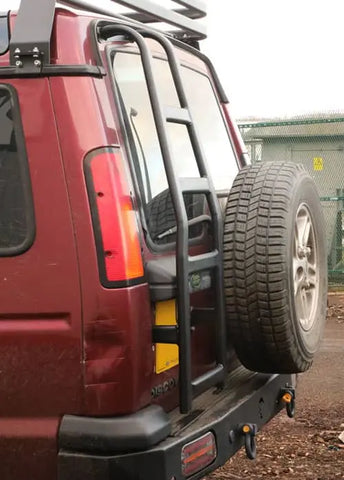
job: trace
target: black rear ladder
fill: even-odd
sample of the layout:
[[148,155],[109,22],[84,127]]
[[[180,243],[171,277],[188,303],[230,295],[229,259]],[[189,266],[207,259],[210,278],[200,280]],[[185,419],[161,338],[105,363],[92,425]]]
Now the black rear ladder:
[[[106,36],[123,35],[137,44],[141,54],[143,67],[146,80],[171,195],[176,216],[177,228],[176,268],[177,278],[177,342],[179,346],[179,363],[180,409],[183,414],[189,412],[192,407],[192,398],[211,386],[218,385],[224,382],[226,358],[226,341],[224,303],[222,238],[223,234],[223,221],[215,190],[212,183],[195,126],[192,120],[180,72],[180,67],[171,42],[161,34],[142,29],[138,31],[128,26],[108,24],[101,28],[101,33]],[[216,293],[216,366],[202,376],[192,379],[191,368],[191,318],[189,284],[189,275],[202,270],[212,270]],[[213,251],[196,256],[189,256],[189,225],[183,195],[189,193],[205,194],[207,199],[212,220],[213,239]],[[167,123],[184,124],[187,128],[199,171],[201,177],[189,178],[179,178],[173,159],[172,150],[167,133]],[[152,56],[144,38],[150,38],[158,41],[166,53],[180,104],[179,108],[164,107],[160,100],[152,66]],[[166,326],[156,326],[154,330],[155,341],[166,343]],[[171,343],[175,343],[175,335],[172,335]]]

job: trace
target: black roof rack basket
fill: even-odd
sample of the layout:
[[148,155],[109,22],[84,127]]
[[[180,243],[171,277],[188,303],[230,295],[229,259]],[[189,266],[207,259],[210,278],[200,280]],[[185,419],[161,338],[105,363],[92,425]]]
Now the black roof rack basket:
[[[142,23],[152,23],[163,22],[176,28],[178,33],[187,36],[197,37],[199,40],[206,37],[206,31],[204,25],[196,20],[206,16],[206,9],[204,0],[170,0],[171,8],[160,5],[153,0],[109,0],[108,3],[114,4],[114,6],[104,7],[99,6],[96,1],[74,0],[59,0],[64,4],[112,16],[118,16],[114,9],[115,4],[129,8],[132,12],[123,14],[127,18],[135,20]],[[93,2],[95,4],[90,6]]]
[[[108,0],[107,6],[100,6],[96,0],[59,0],[61,4],[118,19],[140,23],[159,23],[167,24],[173,27],[173,32],[177,37],[186,41],[190,40],[195,41],[206,38],[206,30],[204,24],[198,20],[206,15],[206,9],[204,0],[170,0],[171,8],[157,4],[152,0]],[[22,0],[18,13],[17,19],[10,43],[10,53],[11,65],[18,67],[24,67],[32,73],[45,65],[50,65],[50,41],[56,4],[56,0]],[[118,13],[118,6],[129,8],[129,13]]]

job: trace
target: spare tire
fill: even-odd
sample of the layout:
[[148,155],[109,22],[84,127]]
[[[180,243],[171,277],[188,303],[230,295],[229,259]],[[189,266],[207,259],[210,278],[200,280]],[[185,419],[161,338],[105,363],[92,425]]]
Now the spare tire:
[[[175,242],[177,229],[176,221],[171,194],[169,189],[166,189],[152,199],[147,205],[147,224],[151,239],[156,243],[160,245]],[[187,216],[189,220],[195,219],[203,214],[205,206],[205,200],[204,195],[190,193],[184,195],[184,199]],[[201,235],[203,227],[202,223],[198,223],[189,227],[189,237],[194,238]]]
[[312,179],[300,165],[276,162],[250,166],[240,171],[233,184],[226,206],[224,230],[224,271],[227,321],[230,339],[241,362],[250,370],[271,373],[298,373],[308,369],[319,346],[326,317],[327,295],[327,271],[325,230],[322,209],[316,187]]

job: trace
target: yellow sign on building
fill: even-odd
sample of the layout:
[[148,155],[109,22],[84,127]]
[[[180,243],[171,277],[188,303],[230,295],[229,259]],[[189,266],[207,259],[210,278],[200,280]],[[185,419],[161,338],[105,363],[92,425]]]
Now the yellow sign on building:
[[314,157],[313,160],[313,170],[316,171],[322,171],[323,169],[323,158],[321,157]]

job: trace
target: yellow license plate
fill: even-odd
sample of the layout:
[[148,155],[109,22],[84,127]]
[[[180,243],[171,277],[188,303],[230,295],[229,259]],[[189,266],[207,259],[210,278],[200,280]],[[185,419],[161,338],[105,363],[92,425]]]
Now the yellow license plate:
[[[157,343],[155,353],[156,353],[155,366],[156,373],[161,373],[179,364],[179,346],[172,344]],[[175,300],[169,300],[167,301],[157,302],[156,305],[155,324],[167,326],[176,325],[176,304]]]

